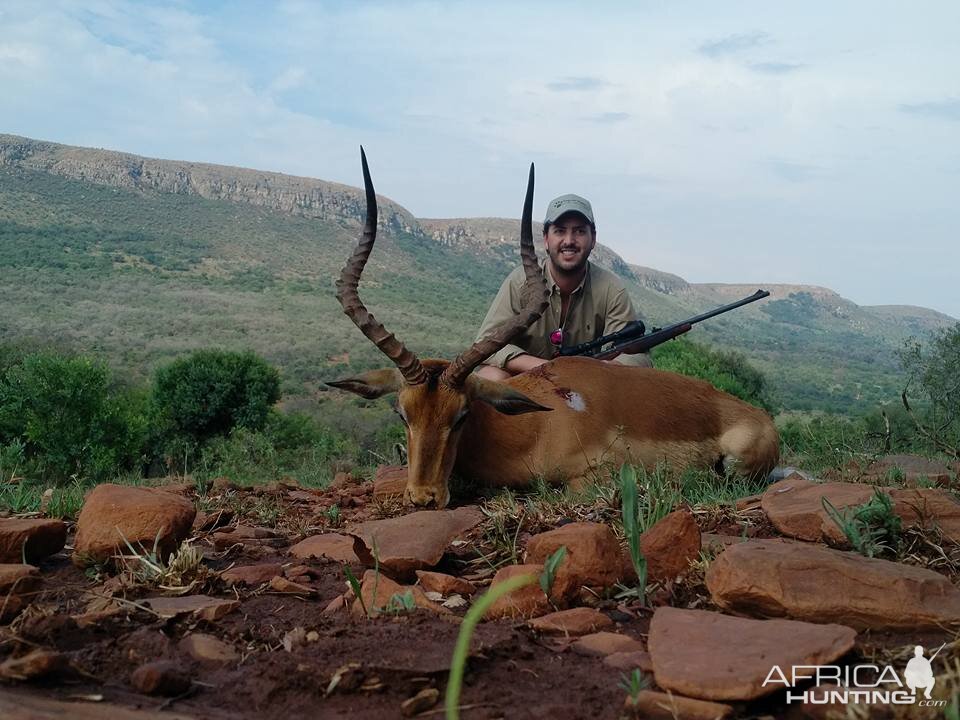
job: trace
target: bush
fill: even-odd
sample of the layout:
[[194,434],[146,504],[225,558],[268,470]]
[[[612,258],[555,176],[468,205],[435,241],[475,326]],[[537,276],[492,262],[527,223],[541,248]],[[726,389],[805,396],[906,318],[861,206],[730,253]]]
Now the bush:
[[6,369],[0,378],[0,448],[22,445],[23,471],[25,475],[38,475],[41,479],[60,482],[74,476],[102,481],[139,461],[146,432],[145,399],[134,393],[111,390],[108,368],[86,357],[70,357],[48,352],[27,355]]
[[745,356],[739,353],[714,350],[681,338],[659,346],[652,351],[654,365],[658,368],[706,380],[719,389],[773,413],[775,403],[771,400],[765,377],[761,372],[749,364]]
[[[938,331],[932,338],[927,348],[915,339],[908,341],[900,353],[901,365],[908,374],[908,381],[903,393],[903,402],[914,421],[918,432],[937,449],[960,459],[960,323],[951,328]],[[909,395],[919,397],[922,407],[912,408],[909,404]]]
[[278,371],[252,352],[236,352],[217,350],[201,350],[159,369],[155,375],[151,404],[151,415],[161,452],[168,452],[173,448],[187,449],[199,446],[213,438],[227,436],[236,428],[258,431],[266,425],[271,407],[280,399],[280,380]]

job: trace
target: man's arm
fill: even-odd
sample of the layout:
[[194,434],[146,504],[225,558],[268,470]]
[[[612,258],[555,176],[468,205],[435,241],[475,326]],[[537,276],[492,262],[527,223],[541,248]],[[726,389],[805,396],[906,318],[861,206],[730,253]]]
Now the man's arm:
[[[511,272],[503,282],[485,317],[477,334],[476,342],[489,335],[495,326],[514,317],[519,310],[520,296],[520,289],[522,285],[522,270]],[[528,362],[523,358],[538,360],[532,356],[527,355],[525,350],[516,344],[507,344],[500,350],[489,357],[484,363],[502,368],[512,373],[519,373],[531,368],[522,367]]]

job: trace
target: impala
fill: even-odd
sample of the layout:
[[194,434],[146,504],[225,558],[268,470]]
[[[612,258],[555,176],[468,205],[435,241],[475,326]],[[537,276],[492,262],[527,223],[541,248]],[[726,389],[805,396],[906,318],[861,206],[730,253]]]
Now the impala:
[[445,507],[449,501],[448,479],[453,471],[469,480],[500,486],[524,487],[540,476],[553,483],[583,479],[599,463],[628,461],[651,467],[662,461],[678,467],[697,466],[722,470],[735,462],[738,471],[752,477],[765,476],[777,463],[779,452],[778,432],[767,413],[717,389],[703,381],[656,369],[631,367],[580,357],[558,358],[529,372],[498,383],[471,374],[475,367],[530,326],[547,307],[547,293],[531,239],[534,172],[531,166],[521,223],[520,252],[526,275],[521,312],[452,360],[420,359],[370,314],[358,296],[358,282],[377,236],[377,202],[365,156],[361,150],[367,215],[361,239],[337,281],[337,298],[352,321],[396,365],[327,384],[373,399],[396,391],[396,409],[406,428],[408,459],[407,500],[418,506]]

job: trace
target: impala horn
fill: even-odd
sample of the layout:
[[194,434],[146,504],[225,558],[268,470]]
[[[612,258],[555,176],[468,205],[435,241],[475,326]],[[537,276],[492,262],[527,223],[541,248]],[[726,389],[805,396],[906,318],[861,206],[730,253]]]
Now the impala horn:
[[502,348],[534,323],[549,305],[546,283],[537,261],[533,243],[532,212],[534,189],[534,165],[531,163],[521,222],[520,243],[520,252],[526,278],[521,291],[521,309],[516,315],[493,328],[488,336],[475,343],[451,362],[441,375],[441,382],[454,387],[460,387],[473,369],[491,355]]
[[412,352],[369,313],[359,296],[357,288],[359,280],[373,247],[376,237],[378,211],[376,197],[364,151],[361,146],[361,157],[366,199],[366,218],[361,238],[353,253],[345,265],[336,284],[337,290],[336,296],[344,312],[371,341],[397,366],[407,383],[411,385],[421,384],[427,380],[427,375],[420,361]]

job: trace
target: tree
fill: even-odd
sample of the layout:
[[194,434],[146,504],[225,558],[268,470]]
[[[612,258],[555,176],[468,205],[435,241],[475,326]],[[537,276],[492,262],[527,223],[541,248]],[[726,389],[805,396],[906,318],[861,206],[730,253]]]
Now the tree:
[[0,446],[16,442],[23,443],[29,471],[45,479],[61,481],[76,475],[98,480],[107,479],[124,467],[129,467],[139,459],[146,431],[142,405],[134,394],[116,392],[110,386],[109,372],[106,366],[86,357],[70,357],[49,351],[26,355],[0,375]]
[[162,451],[174,444],[195,447],[214,437],[227,435],[237,426],[259,431],[267,421],[269,410],[280,399],[280,380],[278,371],[254,353],[217,350],[201,350],[157,370],[152,390],[151,413]]
[[[901,365],[908,374],[907,383],[901,395],[903,406],[911,417],[919,433],[929,441],[938,450],[960,459],[960,323],[950,328],[941,330],[934,334],[926,348],[915,338],[908,340],[900,353]],[[908,395],[912,392],[920,398],[922,404],[915,408],[910,404]]]

